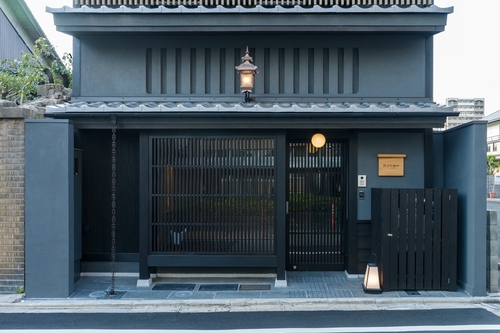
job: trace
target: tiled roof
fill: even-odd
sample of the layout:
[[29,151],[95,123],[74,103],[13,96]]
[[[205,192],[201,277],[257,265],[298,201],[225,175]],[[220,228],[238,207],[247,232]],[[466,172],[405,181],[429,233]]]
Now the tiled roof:
[[488,115],[481,119],[483,120],[487,120],[488,122],[492,122],[499,121],[500,119],[500,110],[498,110]]
[[73,113],[125,113],[129,112],[138,113],[167,113],[171,112],[200,113],[298,113],[336,113],[340,114],[361,113],[396,113],[401,114],[420,113],[437,114],[449,113],[454,114],[453,108],[433,103],[407,103],[403,102],[393,103],[387,103],[383,102],[371,104],[367,103],[259,103],[211,103],[207,102],[203,103],[193,103],[189,102],[177,103],[170,102],[164,103],[157,103],[151,102],[147,103],[131,102],[127,103],[115,102],[110,103],[98,102],[94,103],[81,102],[77,103],[69,103],[53,106],[47,106],[46,113],[50,114]]
[[407,7],[402,7],[394,5],[389,7],[383,7],[376,5],[368,7],[362,7],[355,5],[348,7],[341,7],[337,5],[330,7],[324,7],[317,5],[307,8],[297,5],[290,8],[286,8],[281,6],[265,7],[259,5],[249,8],[238,5],[230,8],[221,6],[211,7],[197,6],[199,7],[184,7],[186,6],[170,7],[160,6],[151,8],[143,6],[133,7],[122,6],[116,7],[111,7],[103,6],[96,8],[85,6],[76,8],[65,6],[61,8],[53,8],[47,7],[47,12],[52,13],[101,13],[106,14],[123,13],[144,14],[165,13],[247,13],[439,13],[448,14],[453,12],[453,7],[445,8],[441,8],[434,5],[426,7],[420,7],[416,5],[412,5]]

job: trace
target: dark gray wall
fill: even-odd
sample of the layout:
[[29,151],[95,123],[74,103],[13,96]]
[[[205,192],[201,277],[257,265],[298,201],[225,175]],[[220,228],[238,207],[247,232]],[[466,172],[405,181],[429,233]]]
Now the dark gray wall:
[[37,298],[67,297],[72,294],[74,286],[74,262],[75,258],[74,235],[74,131],[72,122],[68,120],[26,120],[26,153],[25,222],[25,246],[26,264],[25,275],[26,298]]
[[485,196],[486,190],[486,135],[487,121],[475,121],[444,132],[436,132],[434,136],[434,160],[436,164],[443,163],[442,174],[435,174],[435,187],[454,188],[458,190],[458,282],[461,287],[473,296],[481,296],[486,295],[486,280],[485,276],[486,268],[486,200]]
[[433,71],[428,55],[432,50],[431,37],[412,35],[383,36],[379,35],[364,36],[302,35],[278,35],[258,36],[249,34],[242,40],[239,35],[195,37],[177,36],[145,36],[121,35],[81,36],[77,42],[78,48],[75,52],[75,69],[81,69],[81,76],[74,81],[76,98],[115,100],[146,98],[158,100],[188,100],[198,97],[202,98],[213,97],[220,101],[240,98],[239,82],[235,66],[239,65],[247,44],[258,68],[254,93],[258,101],[291,100],[291,95],[295,98],[320,98],[322,102],[341,97],[343,101],[365,98],[401,98],[406,101],[417,98],[432,98],[427,96],[431,80],[426,77]]
[[19,35],[7,18],[4,13],[0,9],[0,61],[11,58],[19,58],[21,52],[25,52],[30,53],[29,49]]
[[[358,220],[371,220],[371,188],[424,188],[424,133],[423,132],[362,132],[358,134],[358,175],[366,175],[367,187],[357,189],[365,192],[365,200],[358,200]],[[404,161],[404,177],[378,177],[378,154],[406,154]]]

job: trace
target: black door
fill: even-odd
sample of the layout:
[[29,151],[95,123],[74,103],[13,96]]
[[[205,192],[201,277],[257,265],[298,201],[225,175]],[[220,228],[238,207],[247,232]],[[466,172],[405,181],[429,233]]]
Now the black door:
[[328,142],[321,148],[315,148],[308,142],[289,143],[289,155],[290,165],[289,170],[288,233],[287,270],[344,270],[345,248],[344,242],[346,171],[346,142]]
[[[171,265],[173,261],[180,266],[252,266],[248,258],[263,258],[257,263],[266,267],[276,262],[275,240],[274,185],[275,172],[274,159],[274,137],[174,137],[150,136],[150,219],[149,230],[150,240],[149,253],[160,266]],[[236,261],[234,256],[245,259]],[[184,261],[173,257],[182,258],[186,256]]]

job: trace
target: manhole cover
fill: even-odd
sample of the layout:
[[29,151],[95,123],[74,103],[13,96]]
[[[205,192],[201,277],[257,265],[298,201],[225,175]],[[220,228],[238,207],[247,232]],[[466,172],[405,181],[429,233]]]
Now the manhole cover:
[[110,294],[110,289],[109,287],[107,291],[99,291],[91,292],[89,295],[89,297],[99,299],[120,299],[128,292],[124,291],[117,291],[115,290],[113,295]]
[[104,291],[94,291],[96,292],[91,292],[89,295],[89,297],[94,298],[102,298],[106,296],[108,294]]
[[175,295],[176,297],[185,298],[192,296],[193,293],[189,291],[182,291],[175,293]]
[[409,290],[405,291],[407,294],[408,295],[414,296],[418,296],[421,294],[417,291],[407,291]]
[[121,299],[126,293],[126,291],[114,291],[114,294],[110,294],[109,292],[103,297],[99,298],[102,299]]

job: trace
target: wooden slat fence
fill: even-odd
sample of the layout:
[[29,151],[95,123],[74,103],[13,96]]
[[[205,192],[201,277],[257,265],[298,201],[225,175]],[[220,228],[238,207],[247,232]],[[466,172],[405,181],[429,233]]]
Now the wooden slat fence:
[[393,5],[402,6],[416,5],[421,6],[429,6],[434,4],[434,0],[74,0],[74,6],[77,7],[84,5],[91,6],[141,6],[177,6],[181,5],[186,6],[207,6],[207,7],[220,5],[229,7],[239,5],[252,7],[257,5],[266,6],[274,6],[278,5],[285,6],[309,6],[318,5],[327,7],[336,5],[343,6],[350,6],[354,5],[365,6],[377,5],[382,6],[389,6]]
[[378,257],[378,263],[380,267],[381,282],[383,291],[398,290],[456,290],[457,282],[457,190],[451,189],[372,189],[372,250]]

